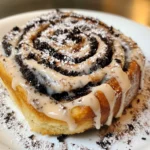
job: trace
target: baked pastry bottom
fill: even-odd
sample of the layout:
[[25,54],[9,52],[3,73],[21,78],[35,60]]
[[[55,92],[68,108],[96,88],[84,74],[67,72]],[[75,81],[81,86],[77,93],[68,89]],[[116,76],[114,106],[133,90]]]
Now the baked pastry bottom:
[[[90,107],[84,106],[80,106],[74,107],[71,111],[71,115],[77,124],[77,128],[72,131],[70,131],[68,126],[67,123],[59,120],[53,119],[40,112],[33,108],[33,106],[28,103],[27,94],[27,90],[22,87],[18,85],[15,90],[12,87],[12,78],[10,74],[5,70],[5,68],[1,62],[0,65],[0,76],[10,95],[19,108],[22,112],[29,124],[31,128],[31,130],[40,133],[44,135],[53,135],[68,134],[72,134],[84,132],[84,131],[95,127],[93,125],[94,114]],[[124,105],[127,106],[133,99],[137,94],[140,86],[141,77],[141,73],[140,68],[136,62],[132,61],[129,66],[127,73],[132,85],[128,92],[126,94],[126,102],[128,102]],[[108,103],[106,98],[104,94],[100,91],[95,94],[96,95],[99,101],[101,109],[101,122],[102,126],[106,122],[109,115]],[[119,84],[115,78],[111,78],[107,82],[120,96],[118,96],[115,106],[113,111],[115,116],[119,110],[121,102],[121,91],[122,92],[120,87]]]

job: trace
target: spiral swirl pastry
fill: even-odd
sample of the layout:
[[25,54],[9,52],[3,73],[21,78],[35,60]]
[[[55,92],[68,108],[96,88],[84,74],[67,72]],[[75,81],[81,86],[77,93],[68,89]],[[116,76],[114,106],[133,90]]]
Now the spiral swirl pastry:
[[[1,57],[2,63],[6,71],[12,79],[11,86],[13,91],[17,93],[18,85],[26,94],[26,99],[22,103],[29,112],[23,111],[33,130],[46,134],[70,134],[82,132],[90,128],[95,127],[98,129],[105,124],[110,125],[113,117],[120,117],[124,109],[131,101],[135,96],[139,90],[142,79],[144,61],[144,57],[139,47],[132,39],[127,37],[117,30],[108,26],[99,20],[84,16],[71,12],[53,11],[29,21],[23,28],[15,27],[8,33],[4,37],[2,43],[4,53]],[[43,124],[40,122],[37,128],[36,123],[37,120],[43,121]],[[32,117],[29,117],[28,112],[33,113]],[[32,109],[28,107],[32,105]],[[43,125],[46,122],[47,126]]]

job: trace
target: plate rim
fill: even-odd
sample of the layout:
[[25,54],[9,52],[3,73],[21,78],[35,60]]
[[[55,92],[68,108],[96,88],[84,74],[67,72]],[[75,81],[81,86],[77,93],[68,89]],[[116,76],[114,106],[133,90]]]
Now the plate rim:
[[[113,17],[117,17],[119,20],[119,18],[121,19],[125,19],[123,20],[129,21],[137,25],[139,25],[143,27],[148,29],[149,30],[150,30],[150,26],[147,26],[141,23],[137,22],[136,21],[126,17],[116,14],[114,14],[107,12],[95,10],[83,9],[81,9],[77,8],[79,9],[71,8],[61,8],[58,10],[67,11],[74,11],[79,12],[79,13],[84,11],[86,12],[97,13],[97,14],[99,13],[103,15],[108,15]],[[26,15],[34,14],[35,12],[35,14],[40,13],[44,13],[55,10],[57,9],[40,9],[38,10],[28,11],[16,14],[15,14],[8,16],[4,17],[0,19],[0,23],[7,20],[14,19],[14,18]],[[92,17],[95,18],[97,19],[97,17]]]

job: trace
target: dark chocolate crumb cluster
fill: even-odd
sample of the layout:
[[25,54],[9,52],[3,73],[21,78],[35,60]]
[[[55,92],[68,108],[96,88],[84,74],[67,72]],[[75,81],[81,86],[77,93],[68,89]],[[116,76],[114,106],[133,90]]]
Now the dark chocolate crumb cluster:
[[132,124],[128,124],[128,127],[130,131],[134,130],[134,126]]
[[14,111],[7,113],[5,118],[3,119],[5,119],[5,123],[7,123],[12,120],[15,119],[14,112]]
[[63,134],[59,136],[58,135],[57,140],[60,142],[64,142],[67,137],[68,136]]

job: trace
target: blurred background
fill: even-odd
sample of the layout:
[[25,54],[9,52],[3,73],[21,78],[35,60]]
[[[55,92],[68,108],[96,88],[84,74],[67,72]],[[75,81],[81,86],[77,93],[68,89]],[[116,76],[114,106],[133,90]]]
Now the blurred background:
[[0,19],[4,17],[20,13],[30,11],[45,9],[58,8],[72,8],[87,9],[101,11],[119,15],[133,20],[137,22],[150,27],[150,0],[0,0]]

